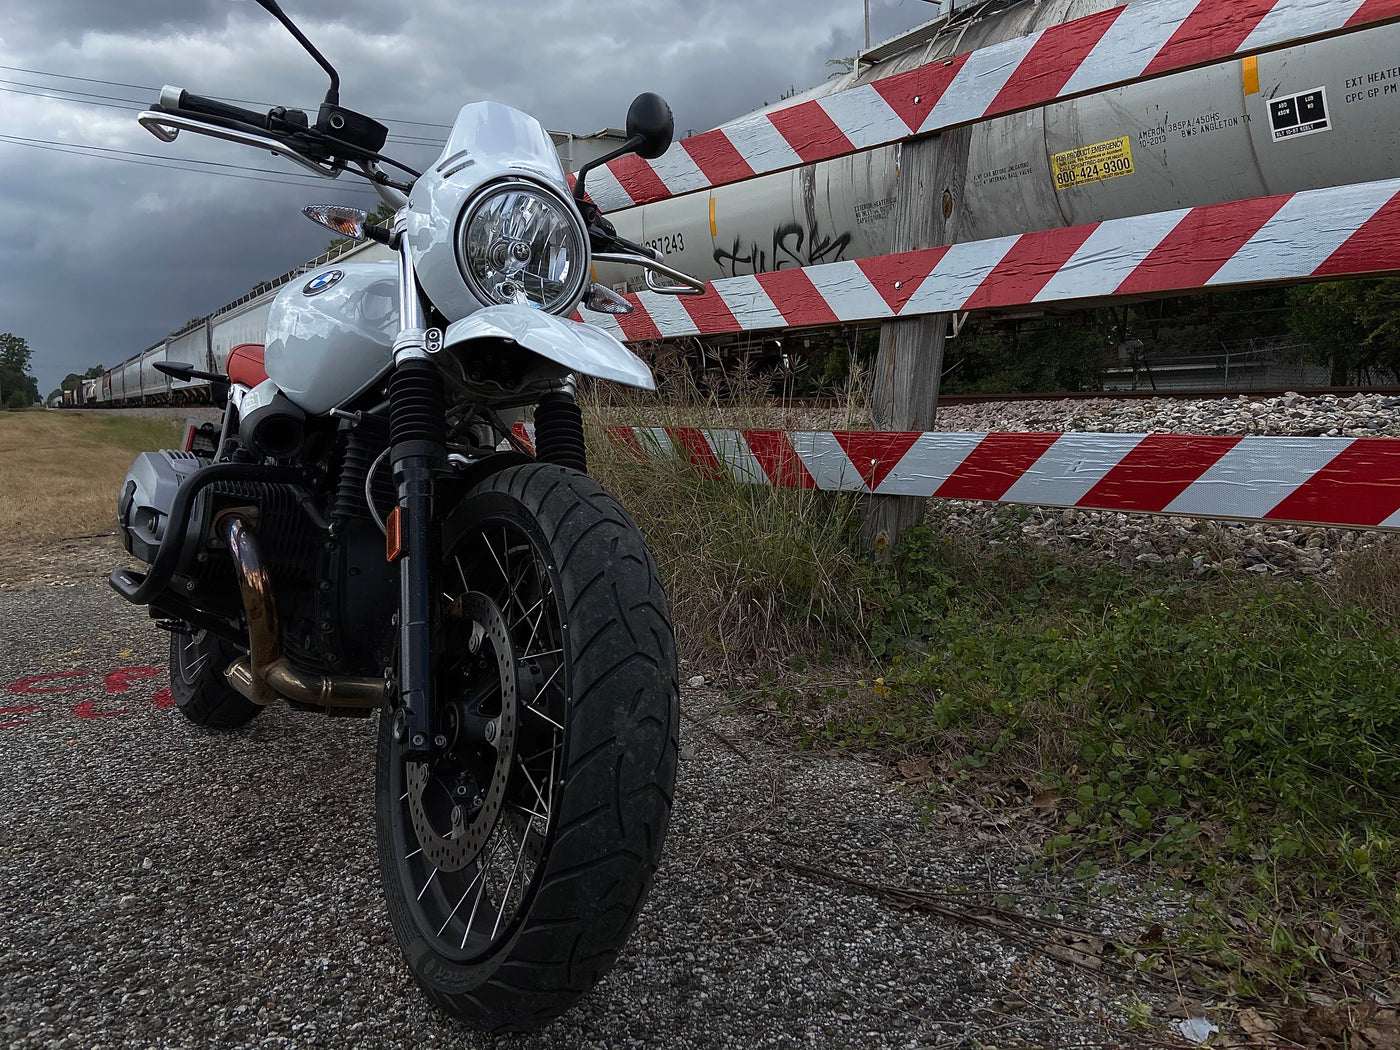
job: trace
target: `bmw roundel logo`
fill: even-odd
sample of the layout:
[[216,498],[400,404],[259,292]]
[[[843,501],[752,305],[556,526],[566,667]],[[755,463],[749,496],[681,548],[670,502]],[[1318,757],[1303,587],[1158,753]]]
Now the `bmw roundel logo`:
[[320,273],[307,282],[302,289],[303,294],[307,296],[313,296],[333,286],[343,278],[343,271],[336,269]]

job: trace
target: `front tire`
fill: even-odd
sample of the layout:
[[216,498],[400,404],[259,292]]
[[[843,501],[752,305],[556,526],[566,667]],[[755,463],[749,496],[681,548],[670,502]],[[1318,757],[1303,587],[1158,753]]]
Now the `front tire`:
[[534,463],[501,471],[474,488],[445,523],[439,584],[444,596],[437,701],[453,743],[431,763],[408,762],[401,752],[390,706],[381,713],[376,772],[378,858],[391,922],[410,969],[433,1002],[478,1027],[492,1031],[531,1030],[563,1012],[609,971],[638,917],[660,858],[669,817],[677,763],[678,699],[674,642],[665,596],[638,530],[623,508],[594,482],[562,467]]

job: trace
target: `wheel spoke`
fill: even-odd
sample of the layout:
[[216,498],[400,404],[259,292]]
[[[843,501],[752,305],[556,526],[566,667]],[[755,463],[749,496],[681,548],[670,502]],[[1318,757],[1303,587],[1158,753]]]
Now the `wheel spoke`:
[[515,877],[522,864],[526,845],[529,837],[527,828],[522,832],[520,847],[504,891],[502,893],[500,907],[490,936],[494,939],[499,929],[500,925]]
[[548,818],[547,812],[543,814],[517,803],[511,803],[510,806],[519,812],[527,815],[532,818],[547,822]]
[[[541,792],[534,779],[531,775],[523,760],[522,761],[517,754],[517,764],[536,796],[542,808],[548,811],[549,807],[547,798]],[[554,766],[551,759],[551,771]]]
[[541,598],[536,603],[523,613],[521,617],[511,627],[512,632],[523,623],[527,623],[531,614],[540,609],[540,614],[535,619],[531,627],[530,637],[523,648],[528,650],[537,637],[540,625],[544,617],[544,611],[542,607],[545,599]]
[[[510,577],[491,543],[490,543],[483,534],[482,540],[501,574],[504,581],[509,586],[511,582]],[[464,584],[466,583],[464,574]]]
[[479,863],[478,876],[480,883],[472,910],[466,922],[463,936],[459,950],[464,949],[469,936],[487,884],[486,874],[489,864],[493,860],[501,841],[497,839],[493,844],[491,851],[484,861]]
[[542,720],[555,729],[562,732],[564,726],[552,719],[542,711],[535,707],[527,704],[525,708],[526,711],[535,715]]
[[[556,764],[560,754],[560,748],[551,749],[549,780],[546,787],[551,799],[554,787]],[[552,820],[552,808],[546,801],[545,835],[549,833]]]
[[446,920],[438,931],[439,937],[443,934],[462,904],[470,894],[477,881],[483,877],[484,869],[481,869],[476,875],[463,893],[462,896],[449,914]]
[[418,900],[421,901],[439,870],[435,867],[425,882],[417,897]]

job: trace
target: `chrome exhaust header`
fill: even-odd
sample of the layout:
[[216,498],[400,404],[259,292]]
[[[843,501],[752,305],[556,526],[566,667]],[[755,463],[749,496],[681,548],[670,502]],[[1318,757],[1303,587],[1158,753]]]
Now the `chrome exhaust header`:
[[281,697],[325,707],[375,708],[381,705],[387,692],[383,679],[352,676],[330,676],[303,673],[292,666],[280,650],[280,632],[269,572],[263,564],[256,538],[246,518],[236,512],[228,512],[215,523],[229,550],[236,568],[248,626],[250,655],[233,661],[225,671],[225,678],[233,689],[254,702],[266,706]]

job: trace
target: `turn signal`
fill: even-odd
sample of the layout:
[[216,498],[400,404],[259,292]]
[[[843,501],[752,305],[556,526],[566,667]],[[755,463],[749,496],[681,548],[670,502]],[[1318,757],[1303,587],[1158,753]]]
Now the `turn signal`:
[[391,562],[396,560],[402,552],[401,508],[396,505],[390,512],[386,520],[386,561]]
[[365,228],[368,223],[368,216],[364,211],[337,205],[320,205],[303,208],[303,214],[311,220],[344,237],[363,241],[368,235]]

